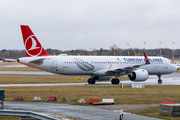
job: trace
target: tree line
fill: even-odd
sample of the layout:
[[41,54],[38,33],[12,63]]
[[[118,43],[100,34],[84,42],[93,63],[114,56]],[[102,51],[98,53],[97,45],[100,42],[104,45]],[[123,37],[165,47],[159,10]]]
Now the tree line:
[[[46,52],[51,55],[67,54],[70,55],[92,55],[105,56],[112,56],[114,55],[114,51],[113,47],[110,47],[110,49],[106,49],[100,48],[101,49],[97,50],[98,49],[90,51],[84,49],[68,50],[64,51],[56,49],[46,49]],[[14,59],[27,56],[26,55],[25,52],[25,50],[10,50],[2,49],[4,50],[0,50],[0,58],[10,58]],[[145,49],[130,48],[129,51],[129,55],[132,56],[139,55],[143,56],[143,50]],[[118,56],[127,56],[128,54],[128,49],[115,48],[115,55]],[[172,58],[172,49],[166,48],[162,48],[161,51],[162,56],[166,57],[167,58]],[[160,49],[146,49],[146,54],[149,56],[159,56],[160,54]],[[175,49],[174,52],[174,57],[177,58],[175,59],[180,58],[180,49]]]

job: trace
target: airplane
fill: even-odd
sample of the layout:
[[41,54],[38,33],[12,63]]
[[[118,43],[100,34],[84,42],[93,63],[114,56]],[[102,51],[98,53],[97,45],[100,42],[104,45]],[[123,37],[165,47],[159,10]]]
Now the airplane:
[[162,83],[161,75],[168,74],[175,72],[176,68],[169,59],[162,57],[147,57],[145,51],[143,51],[144,55],[145,56],[68,56],[67,54],[53,55],[49,55],[44,49],[28,25],[21,25],[20,28],[21,26],[22,35],[26,53],[26,57],[18,58],[17,61],[30,67],[32,67],[45,71],[51,72],[56,74],[65,75],[76,75],[81,76],[86,75],[91,76],[88,80],[89,85],[90,84],[95,84],[96,81],[106,81],[110,80],[112,76],[116,77],[111,80],[112,85],[113,84],[119,84],[120,81],[119,81],[118,77],[122,76],[127,75],[131,81],[138,82],[142,82],[147,80],[149,75],[157,75],[158,77],[158,84]]
[[4,58],[3,57],[2,62],[7,62],[5,63],[12,62],[17,62],[17,60],[15,59]]

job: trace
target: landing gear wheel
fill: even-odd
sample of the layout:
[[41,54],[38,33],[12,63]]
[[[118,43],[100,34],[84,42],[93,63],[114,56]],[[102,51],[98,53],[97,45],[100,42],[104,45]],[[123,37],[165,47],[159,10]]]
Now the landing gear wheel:
[[116,84],[119,84],[120,80],[119,82],[119,79],[116,79]]
[[111,81],[112,85],[113,83],[113,78]]
[[114,77],[111,81],[112,84],[119,84],[119,79],[114,79]]
[[113,80],[112,78],[111,83],[114,84],[114,79]]
[[120,115],[120,120],[123,120],[123,115],[124,114]]
[[161,84],[162,83],[161,76],[162,75],[157,75],[158,77],[158,83]]
[[95,84],[95,82],[96,82],[94,78],[89,78],[88,81],[89,84]]
[[162,80],[158,80],[158,83],[161,84],[162,82]]

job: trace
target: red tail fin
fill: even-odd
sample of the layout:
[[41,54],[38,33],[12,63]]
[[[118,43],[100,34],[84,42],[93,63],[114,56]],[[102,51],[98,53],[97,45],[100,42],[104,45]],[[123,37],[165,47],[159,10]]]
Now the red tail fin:
[[145,59],[146,64],[150,64],[149,60],[145,52],[146,51],[143,51]]
[[50,56],[44,49],[41,45],[40,43],[34,34],[31,30],[28,25],[21,25],[21,29],[24,43],[26,51],[26,55],[27,57],[40,56]]

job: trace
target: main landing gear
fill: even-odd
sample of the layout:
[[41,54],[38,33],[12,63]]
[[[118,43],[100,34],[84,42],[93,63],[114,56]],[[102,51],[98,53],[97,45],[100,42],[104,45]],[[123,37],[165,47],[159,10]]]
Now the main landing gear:
[[157,75],[158,77],[158,83],[161,84],[162,82],[161,75]]
[[118,80],[120,79],[114,78],[111,80],[112,85],[113,84],[119,84],[120,81]]
[[89,84],[95,84],[96,80],[93,78],[89,78],[88,81]]

